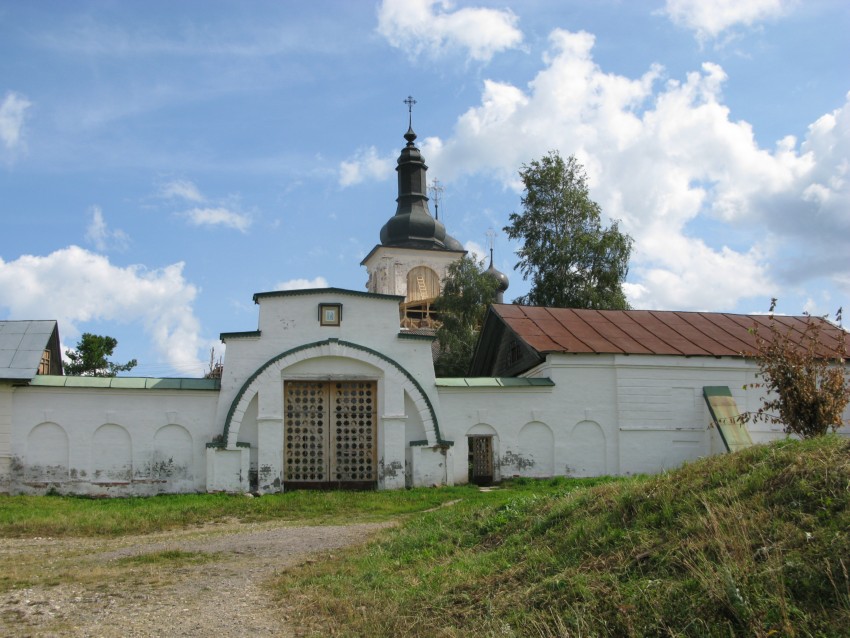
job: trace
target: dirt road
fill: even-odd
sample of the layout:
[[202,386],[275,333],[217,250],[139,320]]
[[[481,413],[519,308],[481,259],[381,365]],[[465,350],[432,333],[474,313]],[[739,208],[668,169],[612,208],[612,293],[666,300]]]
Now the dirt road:
[[[0,636],[90,636],[94,637],[205,636],[227,637],[298,636],[303,633],[288,622],[285,606],[279,607],[264,585],[277,572],[342,547],[364,542],[391,523],[312,527],[288,527],[276,522],[252,524],[224,523],[191,530],[115,539],[0,539],[0,564],[8,565],[7,573],[23,562],[38,575],[38,585],[0,594]],[[151,555],[170,550],[192,553],[179,556],[175,564],[161,561],[146,566],[127,557]]]

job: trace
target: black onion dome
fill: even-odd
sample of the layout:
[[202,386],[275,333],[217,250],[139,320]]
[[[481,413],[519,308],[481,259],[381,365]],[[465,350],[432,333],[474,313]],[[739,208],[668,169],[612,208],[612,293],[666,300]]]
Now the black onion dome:
[[489,267],[484,274],[495,280],[497,284],[497,302],[501,304],[504,292],[509,288],[509,277],[497,269],[495,267],[493,263],[493,250],[491,247],[490,254],[490,263]]
[[397,162],[398,186],[397,209],[395,215],[388,220],[381,230],[380,237],[381,244],[386,246],[441,250],[464,250],[457,240],[447,235],[444,225],[431,215],[428,205],[426,173],[427,167],[419,150],[414,143],[417,136],[410,126],[404,137],[408,142],[401,152]]
[[456,239],[446,233],[444,242],[446,250],[457,251],[465,251],[465,249],[461,243]]

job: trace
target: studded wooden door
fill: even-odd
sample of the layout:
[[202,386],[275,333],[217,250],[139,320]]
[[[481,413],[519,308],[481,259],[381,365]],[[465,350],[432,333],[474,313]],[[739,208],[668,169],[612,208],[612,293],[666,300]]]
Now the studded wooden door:
[[366,488],[375,486],[377,478],[376,444],[377,440],[377,383],[373,381],[312,381],[290,380],[284,383],[285,413],[284,452],[284,482],[291,487],[349,487]]
[[472,483],[480,485],[490,485],[493,481],[494,477],[493,436],[468,436],[470,474],[469,479]]

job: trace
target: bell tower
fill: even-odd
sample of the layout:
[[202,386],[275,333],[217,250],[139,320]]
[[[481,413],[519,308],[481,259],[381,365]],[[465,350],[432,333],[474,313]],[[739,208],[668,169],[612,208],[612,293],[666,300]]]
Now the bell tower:
[[428,204],[427,187],[427,165],[415,143],[417,137],[412,127],[412,107],[416,102],[411,96],[404,101],[409,111],[409,125],[404,137],[406,143],[397,160],[398,190],[396,213],[384,224],[380,232],[380,241],[361,263],[368,269],[367,291],[374,293],[404,296],[401,308],[401,326],[409,329],[434,328],[433,302],[439,295],[448,266],[466,253],[462,245],[447,233],[443,224],[431,214]]

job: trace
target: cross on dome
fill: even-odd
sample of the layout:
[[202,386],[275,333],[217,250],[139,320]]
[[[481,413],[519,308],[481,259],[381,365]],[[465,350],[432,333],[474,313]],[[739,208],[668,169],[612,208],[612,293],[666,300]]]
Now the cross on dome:
[[403,137],[408,141],[408,145],[412,146],[417,136],[416,135],[412,128],[412,108],[417,102],[413,97],[409,95],[403,102],[408,106],[409,114],[409,127],[407,132]]

